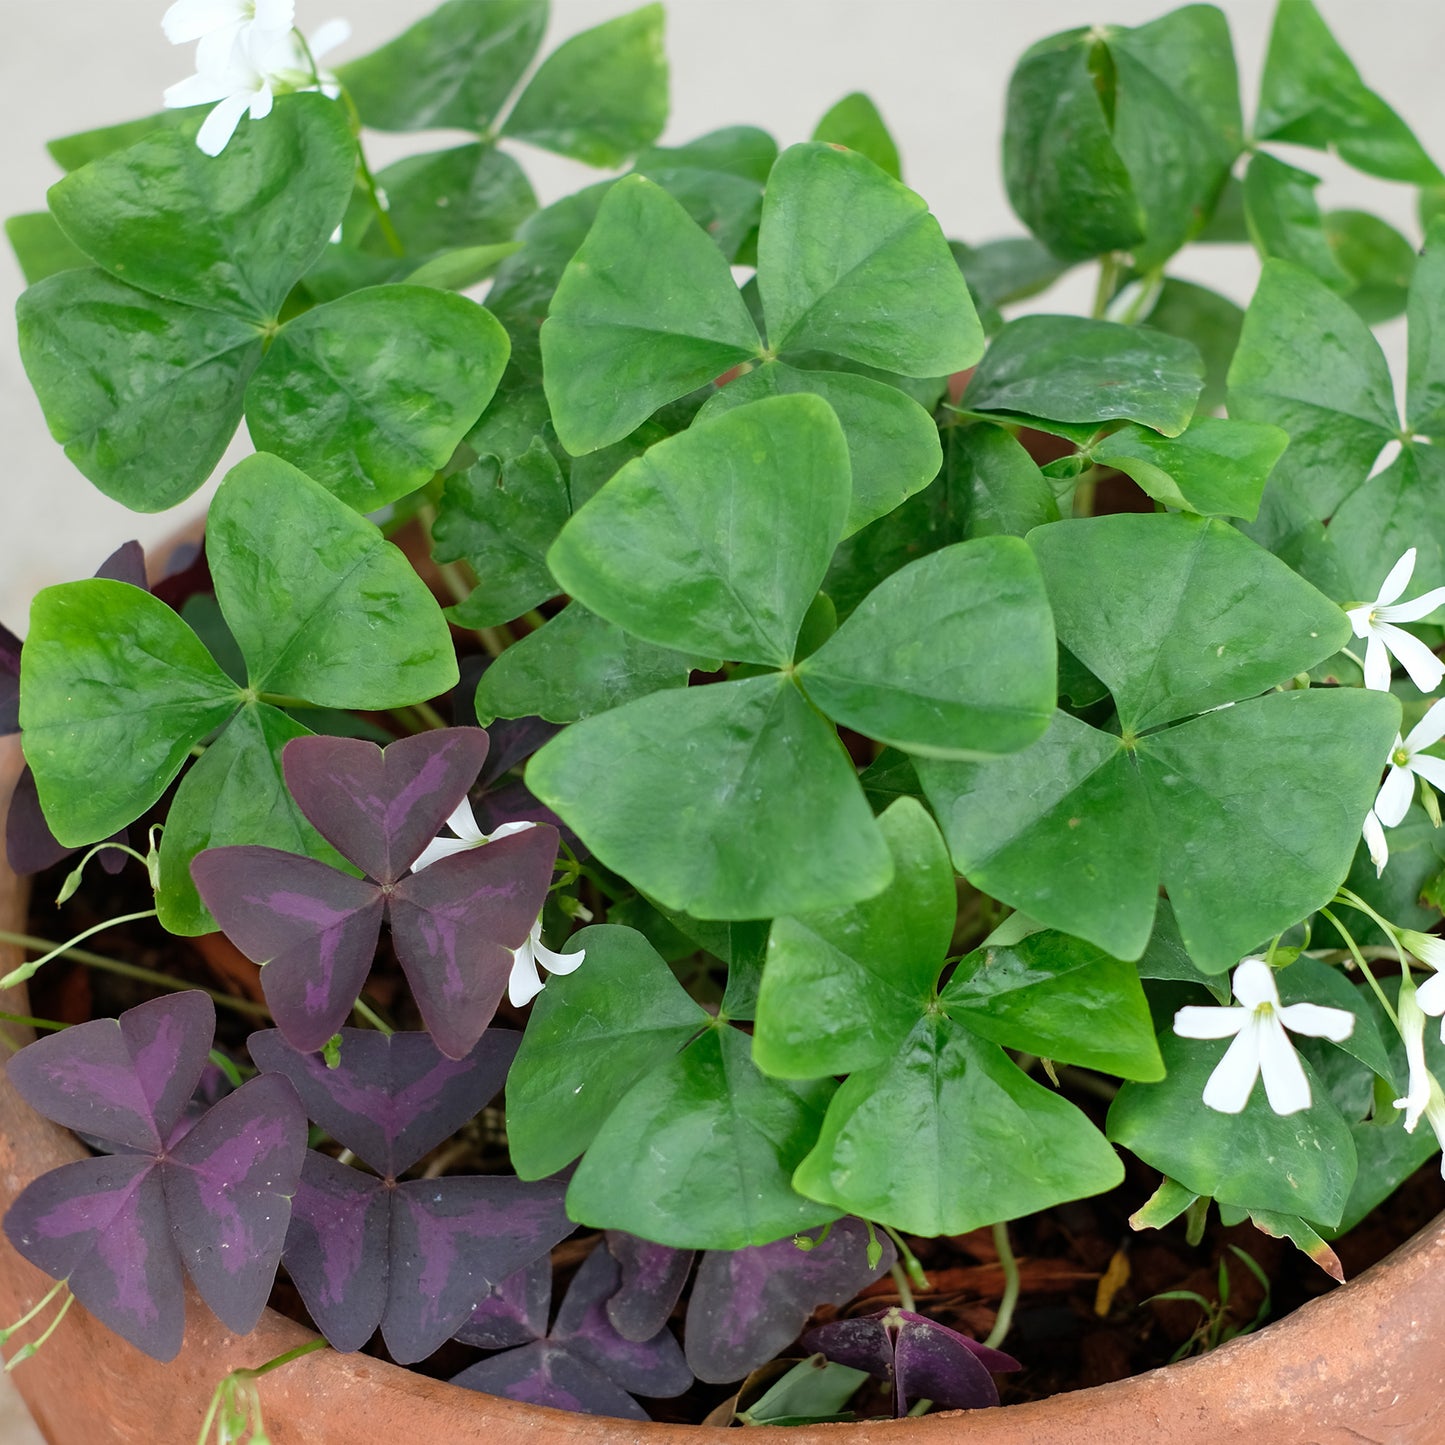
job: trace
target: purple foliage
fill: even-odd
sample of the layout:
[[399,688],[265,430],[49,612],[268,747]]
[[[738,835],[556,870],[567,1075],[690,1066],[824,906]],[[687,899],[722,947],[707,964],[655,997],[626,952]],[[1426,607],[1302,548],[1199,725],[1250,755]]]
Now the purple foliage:
[[992,1374],[1020,1369],[1018,1361],[914,1312],[894,1307],[875,1315],[833,1321],[809,1332],[802,1341],[807,1349],[824,1353],[830,1360],[865,1371],[893,1387],[895,1416],[903,1417],[917,1399],[928,1399],[943,1409],[967,1409],[998,1405],[999,1396]]
[[[531,1343],[473,1365],[452,1380],[469,1388],[575,1412],[646,1420],[631,1393],[663,1398],[680,1394],[691,1385],[693,1376],[672,1334],[664,1325],[647,1341],[631,1341],[618,1333],[608,1319],[607,1302],[621,1284],[622,1270],[609,1250],[600,1243],[583,1263],[562,1302],[550,1333],[539,1340],[534,1322],[546,1319],[546,1298],[531,1295],[525,1317],[515,1303],[506,1310],[506,1322],[516,1333],[531,1326]],[[503,1333],[497,1327],[499,1303],[486,1299],[456,1338],[487,1347]],[[540,1276],[504,1282],[497,1299],[515,1301],[525,1291],[536,1291]]]
[[172,1359],[180,1348],[184,1325],[183,1266],[216,1316],[238,1334],[253,1329],[270,1292],[305,1151],[306,1120],[295,1090],[286,1079],[270,1074],[253,1079],[192,1121],[186,1108],[206,1065],[215,1022],[213,1005],[204,993],[189,991],[139,1005],[115,1019],[95,1020],[45,1038],[20,1051],[9,1065],[10,1080],[33,1107],[56,1122],[84,1131],[125,1152],[111,1157],[78,1161],[42,1176],[24,1189],[5,1217],[4,1229],[19,1253],[52,1276],[68,1280],[73,1293],[100,1321],[155,1358]]
[[384,749],[359,739],[319,737],[294,738],[282,752],[287,783],[303,812],[340,852],[368,874],[362,880],[327,865],[269,848],[231,847],[204,850],[191,865],[200,894],[225,933],[254,961],[266,964],[260,977],[275,1019],[295,1049],[318,1050],[341,1027],[369,971],[383,918],[389,918],[396,952],[428,1029],[442,1052],[455,1059],[467,1055],[497,1010],[516,950],[525,941],[550,886],[558,840],[557,830],[544,825],[441,860],[417,873],[406,872],[463,798],[487,751],[486,735],[477,729],[451,728],[400,740]]
[[607,1313],[612,1326],[623,1337],[630,1340],[647,1340],[665,1325],[681,1293],[694,1258],[694,1251],[673,1249],[621,1231],[607,1231],[606,1246],[620,1266],[620,1285],[607,1301]]
[[454,1333],[498,1282],[533,1263],[573,1229],[563,1207],[564,1184],[556,1180],[528,1184],[511,1177],[459,1176],[398,1182],[398,1176],[477,1113],[501,1087],[519,1039],[512,1031],[488,1030],[463,1059],[448,1058],[427,1033],[382,1034],[342,1029],[340,1064],[329,1070],[319,1054],[301,1054],[275,1029],[253,1035],[248,1045],[257,1064],[291,1080],[314,1121],[381,1175],[371,1176],[315,1152],[308,1155],[293,1205],[284,1261],[317,1326],[337,1350],[359,1349],[380,1325],[389,1350],[401,1364],[423,1359]]
[[455,1336],[458,1341],[485,1350],[501,1350],[531,1342],[546,1336],[552,1286],[551,1256],[542,1257],[493,1286]]
[[883,1251],[876,1265],[868,1265],[869,1233],[864,1222],[850,1217],[835,1222],[824,1237],[809,1250],[799,1249],[790,1237],[762,1246],[706,1253],[699,1267],[687,1313],[685,1334],[688,1363],[700,1379],[714,1384],[741,1379],[795,1340],[818,1305],[843,1303],[888,1270],[896,1257],[891,1241],[882,1240]]

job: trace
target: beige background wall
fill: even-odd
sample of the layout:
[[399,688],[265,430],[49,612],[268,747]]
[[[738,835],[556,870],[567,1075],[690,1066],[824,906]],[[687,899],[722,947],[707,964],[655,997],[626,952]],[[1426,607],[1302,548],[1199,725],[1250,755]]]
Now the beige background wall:
[[[664,139],[675,143],[720,125],[746,121],[768,127],[784,144],[806,137],[823,109],[850,89],[865,88],[874,96],[901,145],[908,181],[929,199],[948,233],[974,242],[1019,231],[1003,196],[997,161],[1004,90],[1012,64],[1027,43],[1061,28],[1091,21],[1142,22],[1169,8],[1163,0],[806,0],[673,0],[668,12],[674,112]],[[6,42],[0,53],[0,135],[5,136],[4,213],[38,209],[57,172],[42,148],[49,137],[146,113],[157,105],[164,86],[189,72],[189,51],[167,46],[158,27],[165,0],[0,0]],[[30,596],[42,585],[88,574],[112,546],[134,534],[147,541],[165,536],[189,508],[157,517],[136,517],[94,492],[51,441],[17,359],[10,303],[23,284],[7,247],[0,268],[7,320],[0,350],[0,617],[23,634]],[[1365,75],[1410,121],[1437,155],[1445,156],[1445,88],[1439,80],[1445,49],[1445,5],[1436,0],[1319,0],[1320,8]],[[356,36],[337,59],[361,53],[431,8],[425,0],[299,0],[299,16],[309,29],[340,12],[352,20]],[[1324,203],[1376,206],[1414,235],[1409,191],[1370,181],[1306,152],[1301,163],[1327,174]],[[1260,0],[1224,0],[1240,58],[1247,107],[1256,82],[1273,7]],[[1181,265],[1180,272],[1248,299],[1255,265],[1245,248],[1219,248]],[[549,44],[630,7],[627,0],[554,0]],[[545,203],[594,176],[584,169],[532,151],[524,160]],[[1037,305],[1044,310],[1084,304],[1089,282],[1082,277]],[[382,164],[417,140],[379,136],[371,150]]]

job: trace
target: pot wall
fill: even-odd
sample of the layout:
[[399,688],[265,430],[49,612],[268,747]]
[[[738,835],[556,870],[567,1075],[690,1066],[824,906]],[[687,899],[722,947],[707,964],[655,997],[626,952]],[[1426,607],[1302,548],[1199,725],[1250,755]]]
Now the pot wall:
[[[822,1425],[788,1430],[788,1445],[1012,1445],[1119,1445],[1166,1440],[1172,1445],[1329,1445],[1441,1445],[1445,1433],[1445,1224],[1444,1215],[1378,1266],[1258,1334],[1234,1341],[1209,1355],[1106,1386],[1003,1409],[852,1426]],[[215,1384],[233,1368],[260,1365],[315,1335],[269,1309],[251,1336],[233,1337],[191,1296],[186,1344],[174,1363],[160,1365],[103,1329],[77,1304],[42,1351],[12,1376],[51,1445],[194,1443]],[[690,1445],[712,1437],[710,1428],[635,1423],[560,1413],[462,1390],[362,1355],[322,1352],[294,1361],[260,1382],[267,1431],[275,1445],[354,1445],[358,1438],[443,1445],[485,1439],[489,1445]],[[73,1136],[35,1115],[0,1074],[0,1211],[39,1173],[87,1155]],[[0,1241],[0,1324],[16,1319],[45,1293],[53,1283]],[[0,858],[0,931],[24,932],[26,889]],[[0,741],[0,799],[7,799],[21,762],[14,738]],[[6,1011],[27,1012],[23,988],[0,998]],[[0,974],[20,962],[17,952],[0,944]]]

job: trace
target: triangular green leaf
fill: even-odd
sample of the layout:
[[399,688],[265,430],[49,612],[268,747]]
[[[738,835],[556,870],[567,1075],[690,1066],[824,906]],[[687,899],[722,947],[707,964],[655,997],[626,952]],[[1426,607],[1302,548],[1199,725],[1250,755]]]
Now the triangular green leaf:
[[1445,429],[1445,218],[1431,224],[1408,291],[1408,382],[1406,410],[1410,430],[1434,437]]
[[816,1078],[888,1062],[930,1006],[953,931],[957,909],[953,870],[935,824],[917,801],[905,797],[881,815],[878,825],[894,861],[894,881],[879,894],[853,905],[823,913],[777,919],[773,924],[757,1007],[752,1054],[761,1069],[775,1077]]
[[612,924],[586,928],[570,938],[564,952],[586,951],[586,962],[571,974],[552,976],[533,1004],[531,1017],[507,1081],[507,1126],[513,1167],[523,1179],[540,1179],[556,1172],[589,1146],[603,1122],[634,1083],[672,1056],[709,1022],[706,1012],[689,998],[665,963],[638,932]]
[[796,668],[804,689],[826,715],[873,738],[914,753],[944,757],[983,756],[1015,751],[1036,741],[1049,725],[1056,694],[1056,652],[1048,600],[1029,546],[1015,537],[986,537],[941,549],[893,573],[862,601],[841,629]]
[[1326,236],[1322,214],[1313,193],[1320,179],[1261,151],[1252,157],[1242,186],[1250,237],[1261,256],[1283,259],[1303,268],[1333,290],[1342,294],[1351,290],[1352,280],[1340,265]]
[[62,271],[88,267],[91,260],[75,247],[48,211],[11,216],[5,222],[5,232],[28,286]]
[[881,170],[898,182],[902,180],[901,164],[897,147],[872,99],[862,92],[852,92],[833,105],[818,122],[811,137],[813,141],[844,146],[863,155]]
[[657,693],[574,725],[535,754],[526,772],[527,786],[571,826],[600,860],[666,906],[710,919],[758,918],[837,907],[877,893],[893,875],[891,861],[850,763],[831,729],[786,677],[772,676]]
[[796,1083],[768,1079],[751,1062],[747,1039],[735,1029],[719,1025],[654,1067],[616,1104],[573,1176],[567,1195],[568,1217],[594,1228],[621,1229],[672,1248],[729,1250],[764,1244],[838,1217],[841,1211],[798,1195],[789,1182],[794,1169],[815,1139],[833,1087],[832,1080]]
[[759,239],[758,285],[772,353],[825,351],[908,376],[933,377],[964,369],[978,360],[983,348],[983,335],[968,290],[938,226],[922,198],[882,172],[862,155],[816,142],[792,146],[781,155],[768,180]]

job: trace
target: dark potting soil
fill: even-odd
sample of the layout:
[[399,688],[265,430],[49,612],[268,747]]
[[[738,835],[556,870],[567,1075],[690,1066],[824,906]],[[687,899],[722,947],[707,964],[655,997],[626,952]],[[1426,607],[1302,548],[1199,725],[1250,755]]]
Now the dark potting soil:
[[[1126,1180],[1111,1194],[1069,1203],[1010,1224],[1022,1289],[1004,1348],[1024,1364],[1018,1373],[997,1378],[1003,1403],[1021,1402],[1124,1378],[1205,1348],[1206,1315],[1197,1303],[1153,1298],[1166,1291],[1193,1291],[1215,1305],[1221,1261],[1229,1273],[1228,1303],[1215,1327],[1215,1338],[1250,1325],[1263,1303],[1263,1286],[1228,1246],[1247,1252],[1271,1283],[1267,1323],[1337,1286],[1290,1242],[1269,1238],[1247,1223],[1225,1230],[1213,1211],[1201,1243],[1188,1245],[1182,1218],[1161,1231],[1133,1232],[1127,1222],[1160,1182],[1155,1172],[1125,1153]],[[916,1294],[917,1310],[979,1340],[992,1329],[1005,1280],[988,1228],[963,1235],[907,1241],[924,1267],[931,1289]],[[101,932],[84,945],[96,953],[255,1004],[262,1000],[256,969],[222,938],[178,939],[148,920]],[[1439,1160],[1433,1157],[1357,1227],[1333,1243],[1348,1280],[1382,1258],[1445,1208]],[[119,1012],[156,995],[157,985],[63,959],[48,965],[30,982],[31,1007],[36,1017],[70,1023]],[[53,901],[74,859],[35,879],[28,932],[52,940],[68,938],[106,918],[137,910],[139,863],[113,878],[91,863],[83,889],[58,910]],[[434,1173],[495,1172],[507,1167],[500,1112],[488,1109],[476,1124],[421,1162]],[[386,954],[386,936],[366,997],[401,1028],[419,1028],[401,972]],[[654,1419],[695,1423],[732,1396],[738,1387],[696,1384],[679,1398],[642,1402]],[[269,1021],[222,1006],[218,1012],[217,1045],[246,1064],[245,1038]],[[897,1284],[887,1275],[846,1306],[820,1309],[813,1322],[872,1311],[900,1302]],[[582,1232],[553,1251],[557,1300],[597,1235]],[[418,1367],[429,1376],[448,1378],[479,1357],[476,1350],[450,1343]],[[308,1325],[307,1313],[282,1271],[272,1296],[272,1305]],[[1097,1093],[1069,1087],[1080,1075],[1070,1072],[1063,1090],[1100,1125],[1107,1106]],[[886,1393],[867,1384],[850,1407],[864,1416],[890,1413]],[[517,1029],[524,1020],[504,1003],[496,1023]],[[685,1299],[672,1321],[680,1336]],[[385,1356],[378,1336],[367,1351]]]

